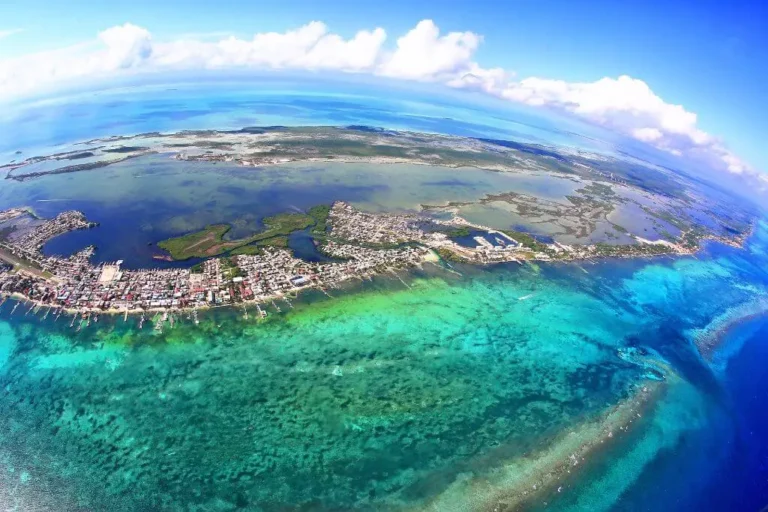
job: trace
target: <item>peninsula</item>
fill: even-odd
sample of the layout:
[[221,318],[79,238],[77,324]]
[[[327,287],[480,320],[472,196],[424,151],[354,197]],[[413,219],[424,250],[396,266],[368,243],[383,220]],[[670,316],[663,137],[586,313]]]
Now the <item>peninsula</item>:
[[[685,237],[679,243],[640,241],[632,245],[611,246],[602,244],[579,246],[543,242],[528,234],[509,230],[502,231],[471,223],[457,215],[445,220],[422,214],[378,214],[363,212],[344,202],[338,201],[331,206],[319,205],[304,213],[288,213],[265,218],[263,231],[242,239],[225,240],[228,225],[213,225],[201,231],[162,241],[158,245],[168,251],[170,260],[207,257],[193,268],[123,270],[120,261],[94,266],[90,261],[94,248],[89,247],[67,258],[42,255],[41,248],[47,240],[66,232],[95,227],[80,211],[66,211],[49,220],[38,220],[34,227],[8,237],[0,243],[0,257],[4,262],[0,275],[0,294],[31,302],[28,311],[46,306],[58,316],[65,312],[78,315],[86,322],[100,313],[132,313],[163,312],[165,320],[171,312],[235,304],[254,304],[260,317],[267,315],[261,306],[280,299],[285,300],[303,290],[313,288],[326,292],[351,279],[365,279],[377,274],[417,266],[425,262],[456,261],[473,264],[537,261],[568,261],[608,256],[625,257],[691,253],[698,247]],[[291,232],[311,228],[319,249],[332,260],[326,262],[311,262],[295,257],[283,242]],[[16,218],[29,214],[27,209],[0,211],[0,218]],[[743,242],[743,237],[718,238],[721,242],[737,245]],[[460,243],[470,238],[473,244]]]
[[[93,246],[68,256],[45,256],[41,250],[48,240],[70,231],[95,227],[80,211],[65,211],[46,221],[25,204],[0,212],[0,294],[32,302],[30,309],[45,307],[59,315],[67,311],[87,319],[101,312],[144,314],[151,311],[173,316],[171,312],[235,304],[254,304],[260,316],[267,315],[262,307],[310,288],[327,292],[347,280],[367,278],[431,262],[444,265],[586,260],[605,257],[641,257],[693,253],[708,239],[740,247],[752,231],[755,215],[748,205],[737,205],[713,185],[664,167],[572,149],[512,141],[395,131],[361,126],[341,127],[256,127],[225,131],[188,131],[102,138],[78,143],[66,151],[3,164],[7,179],[20,183],[66,173],[96,172],[129,159],[135,168],[166,156],[186,174],[191,161],[221,164],[222,172],[257,178],[288,162],[341,162],[432,166],[450,170],[457,177],[442,188],[448,194],[474,183],[461,180],[462,174],[480,174],[480,180],[503,177],[498,183],[511,189],[488,188],[461,201],[436,199],[406,213],[370,213],[338,200],[304,209],[293,207],[262,218],[246,236],[235,236],[231,225],[216,217],[218,223],[150,243],[164,252],[152,256],[166,262],[200,260],[191,268],[124,268],[122,261],[92,264]],[[325,257],[323,261],[307,261],[296,256],[289,247],[290,237],[301,230]],[[472,222],[464,212],[473,208],[492,208],[520,220],[520,228],[499,228],[516,222]],[[422,184],[443,186],[441,182]]]

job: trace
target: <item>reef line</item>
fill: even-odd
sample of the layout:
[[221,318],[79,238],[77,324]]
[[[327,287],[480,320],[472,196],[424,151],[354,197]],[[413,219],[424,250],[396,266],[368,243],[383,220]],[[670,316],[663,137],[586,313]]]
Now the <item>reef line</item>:
[[633,426],[664,392],[666,385],[661,381],[649,381],[637,389],[633,395],[620,402],[598,417],[575,426],[545,449],[515,459],[483,476],[468,474],[460,477],[443,492],[422,506],[406,509],[435,512],[508,512],[521,510],[535,502],[543,503],[554,493],[566,492],[567,482],[600,451],[606,449]]

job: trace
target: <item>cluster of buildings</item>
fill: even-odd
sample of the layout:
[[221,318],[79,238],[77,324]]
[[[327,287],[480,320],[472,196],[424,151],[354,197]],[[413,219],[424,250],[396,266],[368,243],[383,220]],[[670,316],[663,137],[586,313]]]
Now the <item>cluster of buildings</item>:
[[355,243],[362,243],[375,246],[400,244],[412,241],[420,241],[428,235],[420,226],[425,222],[425,218],[414,215],[402,214],[375,214],[363,212],[342,201],[336,201],[329,212],[328,223],[331,227],[331,237]]
[[89,262],[94,248],[89,247],[67,258],[42,256],[40,249],[47,240],[64,232],[93,226],[81,212],[64,212],[55,218],[44,222],[15,240],[2,242],[3,256],[9,263],[0,267],[0,291],[4,296],[16,295],[37,304],[85,314],[98,311],[125,312],[168,311],[253,302],[259,303],[281,299],[306,288],[330,289],[346,279],[367,277],[375,273],[419,264],[430,251],[424,247],[411,245],[379,249],[329,241],[322,248],[334,260],[326,262],[309,262],[296,257],[287,249],[266,247],[258,254],[208,259],[194,269],[151,269],[129,270],[121,268],[123,261],[96,265]]
[[81,212],[72,210],[60,213],[53,219],[43,222],[25,234],[14,241],[15,246],[24,251],[31,253],[39,252],[43,245],[50,239],[58,235],[71,231],[90,228],[97,224],[87,221],[85,215]]
[[[596,255],[594,247],[536,243],[537,247],[526,247],[507,234],[471,224],[458,217],[445,221],[406,214],[374,214],[362,212],[343,202],[336,202],[330,209],[324,241],[320,249],[331,261],[311,262],[296,257],[289,249],[265,246],[256,254],[208,259],[192,269],[179,268],[127,270],[122,268],[122,261],[94,266],[90,261],[94,247],[89,247],[67,258],[43,256],[40,250],[47,240],[68,231],[95,226],[79,211],[65,212],[0,243],[0,294],[21,296],[37,305],[46,305],[59,310],[91,314],[100,311],[122,312],[173,311],[240,303],[263,303],[282,299],[289,303],[288,297],[309,287],[325,291],[348,279],[367,278],[375,274],[418,265],[436,253],[478,263],[516,261],[527,259],[568,259],[587,258]],[[467,247],[459,244],[446,233],[463,226],[484,232],[485,236],[476,236],[477,247]],[[0,211],[0,218],[14,214]]]
[[[78,211],[67,211],[61,213],[54,218],[37,224],[33,227],[18,234],[12,233],[8,240],[0,243],[0,249],[18,258],[44,270],[53,270],[62,263],[57,259],[44,257],[41,252],[42,246],[50,239],[66,232],[94,227],[95,223],[87,221],[84,214]],[[27,213],[27,209],[16,208],[0,212],[0,219],[9,220]],[[86,256],[90,256],[90,251]]]
[[[459,259],[479,263],[520,261],[531,256],[530,251],[508,235],[490,228],[471,224],[459,217],[448,220],[439,220],[411,214],[373,214],[360,211],[348,204],[340,201],[334,204],[329,213],[330,238],[354,242],[353,246],[344,245],[345,251],[360,251],[365,247],[399,247],[405,244],[415,244],[438,251],[449,251]],[[459,244],[447,234],[458,227],[467,227],[488,233],[493,236],[496,243],[490,243],[485,237],[475,237],[476,247],[467,247]]]

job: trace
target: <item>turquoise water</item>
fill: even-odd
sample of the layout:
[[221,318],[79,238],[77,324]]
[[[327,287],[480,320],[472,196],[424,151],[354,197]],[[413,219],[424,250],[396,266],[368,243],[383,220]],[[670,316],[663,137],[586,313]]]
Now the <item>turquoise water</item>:
[[[568,445],[570,431],[582,442],[603,435],[585,427],[650,385],[659,390],[640,415],[581,463],[523,503],[527,506],[572,510],[644,509],[637,485],[648,491],[664,484],[646,473],[691,469],[684,458],[668,457],[687,443],[712,445],[712,435],[735,435],[727,411],[734,406],[722,384],[727,361],[708,362],[699,355],[691,333],[707,328],[725,310],[764,297],[768,279],[762,265],[766,234],[764,225],[753,239],[750,252],[711,245],[698,259],[605,262],[595,265],[522,266],[459,269],[463,277],[432,267],[410,274],[407,289],[400,281],[379,279],[329,299],[306,297],[294,309],[261,323],[242,319],[242,311],[220,310],[205,314],[197,327],[188,321],[160,335],[120,319],[103,319],[95,326],[74,334],[66,319],[42,321],[2,307],[0,370],[0,485],[3,500],[22,509],[155,510],[257,510],[418,509],[435,507],[443,496],[463,495],[458,510],[485,510],[489,500],[517,481],[501,474],[507,467],[538,469],[551,450]],[[732,455],[725,446],[709,460],[713,466],[690,473],[692,483],[709,477]],[[688,487],[682,483],[672,491],[685,499]],[[744,340],[725,344],[734,355]]]
[[[70,319],[29,312],[23,304],[11,317],[12,301],[0,306],[0,504],[12,510],[206,511],[257,510],[631,510],[761,510],[768,502],[768,416],[765,412],[768,323],[765,316],[768,284],[768,225],[762,223],[744,251],[710,244],[694,258],[608,261],[586,264],[440,268],[428,265],[398,279],[380,278],[325,295],[307,294],[263,322],[243,319],[241,309],[205,312],[197,326],[187,319],[160,335],[133,319],[105,318],[78,333],[68,327]],[[2,204],[32,204],[43,216],[76,206],[103,223],[99,229],[56,238],[47,250],[67,252],[97,240],[101,260],[132,258],[132,266],[146,265],[153,253],[147,242],[223,220],[244,231],[286,204],[303,207],[342,197],[373,210],[408,209],[423,201],[457,199],[498,189],[497,176],[480,179],[477,191],[460,184],[426,187],[448,178],[405,167],[383,188],[370,179],[376,168],[354,173],[312,168],[299,176],[274,174],[261,196],[233,171],[197,172],[191,165],[175,178],[158,157],[120,174],[118,167],[15,184],[0,191]],[[277,124],[355,124],[564,144],[608,151],[614,148],[585,131],[586,139],[552,121],[504,111],[489,111],[426,98],[407,101],[378,94],[303,92],[273,84],[261,89],[186,87],[106,93],[3,113],[0,148],[6,160],[94,137],[147,131]],[[140,175],[155,172],[155,187],[142,184]]]

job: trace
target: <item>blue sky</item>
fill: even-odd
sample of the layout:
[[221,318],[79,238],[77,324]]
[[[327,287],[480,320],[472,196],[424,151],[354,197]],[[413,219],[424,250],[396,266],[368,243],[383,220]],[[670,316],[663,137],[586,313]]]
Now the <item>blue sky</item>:
[[388,42],[409,31],[419,20],[432,19],[442,32],[469,31],[484,37],[473,58],[485,68],[502,67],[521,78],[530,76],[574,82],[592,82],[604,77],[627,75],[640,79],[668,104],[680,104],[698,116],[697,128],[725,139],[730,149],[757,168],[768,169],[768,156],[762,140],[768,129],[768,95],[764,93],[768,75],[768,2],[668,1],[553,1],[515,0],[490,2],[393,0],[388,2],[334,1],[281,1],[191,0],[110,2],[108,9],[103,2],[87,1],[56,2],[31,0],[0,4],[0,30],[21,29],[19,33],[0,39],[0,58],[63,47],[89,40],[106,28],[129,22],[149,30],[154,41],[187,37],[216,39],[230,33],[246,39],[258,32],[282,32],[319,19],[333,32],[348,38],[361,29],[385,28]]

